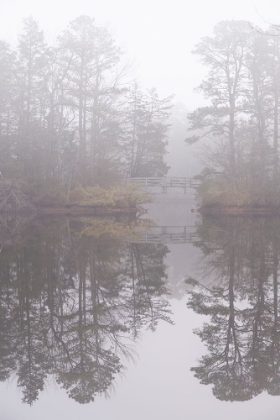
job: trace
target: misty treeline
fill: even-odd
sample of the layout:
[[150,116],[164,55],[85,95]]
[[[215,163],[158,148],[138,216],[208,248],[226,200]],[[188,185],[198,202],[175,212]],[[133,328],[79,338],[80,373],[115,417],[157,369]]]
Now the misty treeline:
[[200,274],[197,279],[190,278],[186,281],[190,285],[188,307],[199,314],[207,315],[207,320],[195,332],[208,349],[192,370],[202,384],[211,384],[216,398],[226,401],[246,401],[266,391],[271,396],[280,396],[280,304],[279,299],[280,241],[279,218],[253,218],[221,217],[215,218],[203,218],[201,225],[197,229],[197,238],[196,245],[203,251],[203,257],[200,263]]
[[187,141],[192,142],[202,139],[207,143],[205,154],[206,168],[203,174],[201,192],[205,203],[231,205],[256,204],[280,205],[279,146],[280,81],[280,35],[276,28],[270,28],[265,34],[245,21],[225,21],[217,24],[211,37],[204,37],[193,52],[202,59],[202,63],[209,69],[207,75],[198,88],[208,101],[208,105],[196,109],[189,117],[194,134],[189,136]]
[[65,31],[53,42],[54,46],[48,45],[43,32],[32,17],[25,19],[16,46],[11,46],[6,42],[0,40],[0,170],[4,178],[26,179],[30,183],[42,186],[61,188],[65,192],[79,186],[101,185],[106,187],[125,177],[148,176],[162,176],[169,170],[164,160],[168,127],[167,120],[170,110],[170,98],[160,99],[155,89],[143,91],[136,82],[129,85],[128,65],[124,64],[123,54],[106,28],[98,26],[93,19],[87,16],[80,16],[71,22]]
[[2,247],[0,254],[0,382],[15,377],[22,394],[22,402],[32,405],[36,401],[51,376],[67,393],[69,397],[82,404],[94,401],[95,396],[109,392],[117,374],[124,372],[126,359],[134,359],[136,342],[144,329],[155,330],[160,321],[172,323],[170,306],[165,296],[167,292],[165,259],[168,249],[164,244],[152,244],[122,243],[116,233],[125,227],[111,219],[61,220],[44,223],[38,221],[30,227],[23,224],[19,228],[20,233],[17,237],[9,235],[9,226],[0,218],[1,236],[5,231],[12,240]]

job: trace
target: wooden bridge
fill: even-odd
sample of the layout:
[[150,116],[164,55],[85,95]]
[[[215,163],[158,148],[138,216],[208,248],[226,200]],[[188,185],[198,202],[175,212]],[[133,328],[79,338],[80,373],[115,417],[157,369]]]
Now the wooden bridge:
[[197,239],[197,235],[194,226],[151,226],[147,232],[145,232],[136,239],[129,241],[132,243],[146,243],[155,244],[159,243],[170,244],[179,244],[192,243]]
[[130,178],[126,181],[130,184],[136,184],[147,190],[150,190],[156,193],[161,193],[165,194],[175,189],[181,191],[183,191],[186,195],[187,190],[199,188],[200,182],[194,178],[182,177],[137,177],[135,178]]

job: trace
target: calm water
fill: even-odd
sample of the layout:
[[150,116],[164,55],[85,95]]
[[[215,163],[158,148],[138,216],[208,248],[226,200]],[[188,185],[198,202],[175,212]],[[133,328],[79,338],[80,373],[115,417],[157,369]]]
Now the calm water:
[[145,219],[154,219],[154,224],[149,230],[150,221],[102,219],[80,219],[0,220],[0,412],[2,420],[75,419],[127,420],[160,419],[240,419],[253,420],[278,419],[280,408],[280,295],[278,278],[280,255],[280,219],[202,218],[191,212],[192,199],[163,197],[150,206]]

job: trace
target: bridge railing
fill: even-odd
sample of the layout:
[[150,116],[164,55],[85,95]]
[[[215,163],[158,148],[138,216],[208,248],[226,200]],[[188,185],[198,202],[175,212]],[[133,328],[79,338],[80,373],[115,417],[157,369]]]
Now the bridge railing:
[[200,185],[199,181],[193,178],[183,177],[136,177],[134,178],[129,178],[127,181],[128,183],[141,185],[140,186],[145,189],[160,189],[161,192],[166,193],[170,188],[183,189],[186,194],[186,189],[196,189]]

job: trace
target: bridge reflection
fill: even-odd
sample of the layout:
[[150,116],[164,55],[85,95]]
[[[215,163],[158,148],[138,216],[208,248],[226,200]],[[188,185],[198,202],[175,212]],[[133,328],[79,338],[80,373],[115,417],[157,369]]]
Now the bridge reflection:
[[134,239],[128,242],[139,243],[149,243],[154,244],[158,243],[171,244],[178,244],[191,243],[197,239],[197,235],[194,226],[151,226],[148,231],[139,236],[136,240]]

